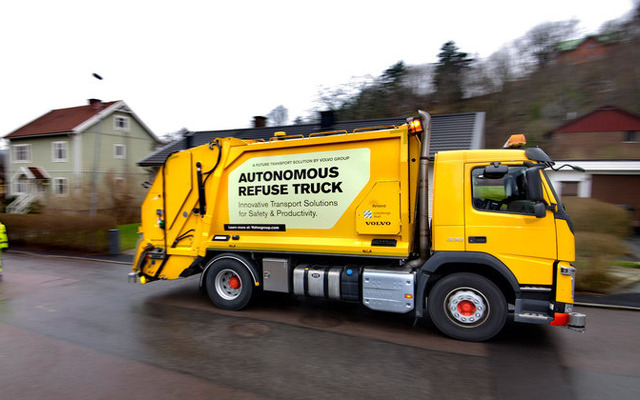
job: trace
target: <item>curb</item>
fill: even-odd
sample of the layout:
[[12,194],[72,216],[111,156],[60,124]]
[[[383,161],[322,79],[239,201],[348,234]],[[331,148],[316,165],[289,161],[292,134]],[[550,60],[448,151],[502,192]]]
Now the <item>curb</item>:
[[627,309],[629,310],[640,311],[640,293],[626,292],[628,293],[621,293],[606,295],[576,293],[575,298],[575,305],[580,306],[604,308]]
[[589,303],[575,302],[574,304],[575,306],[593,308],[599,308],[617,310],[636,311],[640,311],[640,307],[634,306],[627,306],[621,305],[607,304]]

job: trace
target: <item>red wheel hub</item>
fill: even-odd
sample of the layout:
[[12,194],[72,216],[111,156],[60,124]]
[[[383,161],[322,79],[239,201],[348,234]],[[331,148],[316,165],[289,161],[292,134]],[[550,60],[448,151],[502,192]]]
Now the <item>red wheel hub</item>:
[[233,289],[239,289],[241,285],[240,281],[237,276],[232,276],[229,280],[229,286]]
[[464,301],[459,302],[457,306],[457,310],[460,315],[467,317],[471,316],[476,312],[476,308],[474,304],[470,301],[466,300],[462,300]]

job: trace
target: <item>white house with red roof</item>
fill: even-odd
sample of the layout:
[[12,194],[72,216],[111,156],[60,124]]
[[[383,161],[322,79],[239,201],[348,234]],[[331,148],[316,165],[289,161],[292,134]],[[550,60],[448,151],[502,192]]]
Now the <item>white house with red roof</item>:
[[15,200],[7,208],[8,212],[25,213],[35,200],[45,203],[56,202],[60,211],[86,213],[91,206],[95,210],[112,209],[116,198],[128,198],[139,206],[135,199],[142,199],[144,192],[139,184],[148,179],[148,171],[135,163],[150,154],[160,142],[156,136],[132,110],[122,101],[103,102],[92,98],[87,105],[50,111],[5,136],[9,143],[9,151],[6,163],[5,176],[7,196],[15,196]]

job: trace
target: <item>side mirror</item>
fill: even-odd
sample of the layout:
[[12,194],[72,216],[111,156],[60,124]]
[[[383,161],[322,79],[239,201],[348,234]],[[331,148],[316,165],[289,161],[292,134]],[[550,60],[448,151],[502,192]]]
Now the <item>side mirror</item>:
[[536,202],[533,207],[534,211],[534,214],[536,218],[542,218],[546,216],[546,205],[542,202]]
[[526,170],[527,189],[527,193],[528,199],[534,202],[544,202],[544,198],[541,178],[540,175],[540,169],[534,167]]
[[508,171],[508,167],[505,165],[501,165],[497,162],[487,166],[483,170],[483,176],[488,179],[498,179],[502,178],[506,175]]

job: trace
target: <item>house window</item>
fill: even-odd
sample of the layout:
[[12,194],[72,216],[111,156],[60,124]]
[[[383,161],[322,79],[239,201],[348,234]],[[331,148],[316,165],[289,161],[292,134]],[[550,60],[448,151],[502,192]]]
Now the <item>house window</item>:
[[16,187],[15,185],[16,191],[15,189],[16,194],[21,194],[28,193],[30,192],[29,181],[24,175],[21,175],[15,183]]
[[53,178],[53,188],[52,186],[53,194],[56,195],[63,196],[68,194],[68,179],[66,178]]
[[22,144],[20,145],[16,145],[12,146],[13,154],[13,162],[18,163],[24,163],[31,162],[31,144]]
[[637,131],[627,131],[625,137],[625,142],[637,142],[638,140]]
[[52,145],[53,158],[53,162],[68,162],[68,146],[67,142],[61,141],[53,142]]
[[126,146],[123,144],[114,144],[114,158],[117,159],[125,159],[126,157]]
[[129,118],[124,116],[115,116],[114,119],[114,128],[115,130],[128,132],[129,130]]

